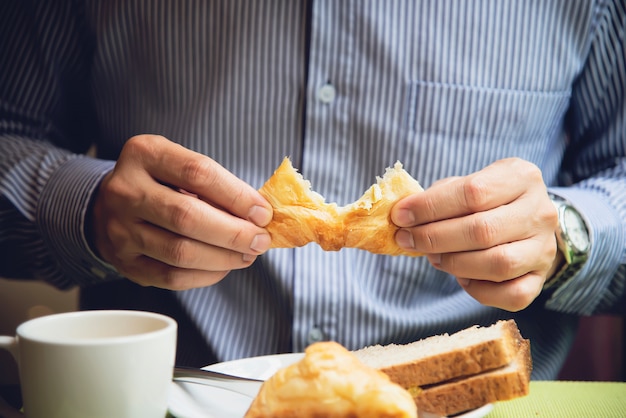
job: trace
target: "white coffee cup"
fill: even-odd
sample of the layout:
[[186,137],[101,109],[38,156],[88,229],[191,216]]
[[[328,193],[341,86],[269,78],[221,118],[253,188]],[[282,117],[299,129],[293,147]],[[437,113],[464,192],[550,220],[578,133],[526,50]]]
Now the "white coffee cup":
[[25,415],[29,418],[164,418],[167,413],[167,398],[172,379],[176,348],[177,323],[173,319],[163,315],[139,311],[114,311],[101,310],[55,314],[30,320],[18,326],[15,337],[0,336],[0,346],[12,352],[17,361]]

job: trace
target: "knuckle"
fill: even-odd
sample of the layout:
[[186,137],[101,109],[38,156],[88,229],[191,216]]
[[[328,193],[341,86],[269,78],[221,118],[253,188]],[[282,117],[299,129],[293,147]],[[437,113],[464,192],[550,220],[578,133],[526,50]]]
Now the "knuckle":
[[159,140],[164,138],[158,135],[153,135],[143,134],[134,136],[127,140],[123,148],[123,153],[129,155],[137,156],[141,158],[147,154],[151,155],[153,153],[154,145],[155,140]]
[[425,252],[433,252],[437,250],[438,246],[438,241],[437,236],[431,228],[425,227],[413,229],[413,233],[416,241],[420,243],[420,248]]
[[500,233],[499,228],[490,220],[483,216],[477,215],[472,218],[468,230],[469,240],[475,242],[483,247],[491,247],[496,243]]
[[549,202],[545,205],[543,205],[543,210],[539,211],[538,215],[540,222],[547,224],[551,229],[556,230],[558,223],[558,214],[553,204]]
[[204,187],[212,187],[217,183],[219,178],[216,171],[211,168],[209,162],[203,158],[190,158],[184,163],[180,174],[185,178],[188,183]]
[[522,262],[516,252],[510,250],[508,245],[500,245],[493,249],[491,256],[491,263],[493,274],[503,281],[504,280],[510,279],[518,276]]
[[545,248],[543,253],[545,258],[544,263],[544,269],[548,270],[552,265],[557,254],[558,250],[558,246],[555,235],[550,235],[549,239],[545,240],[544,243]]
[[191,224],[194,216],[194,201],[190,199],[179,199],[167,212],[169,215],[171,224],[178,230],[183,233],[187,233],[190,227],[189,225]]
[[165,255],[168,260],[170,264],[181,267],[190,266],[193,261],[193,257],[190,242],[185,239],[174,239],[167,244],[165,251]]
[[244,201],[245,195],[243,188],[236,188],[235,190],[231,190],[230,196],[231,198],[229,203],[234,204],[238,202]]
[[246,246],[242,244],[244,240],[246,235],[244,230],[241,226],[240,228],[236,229],[233,233],[229,240],[230,249],[231,248],[237,249],[240,248],[250,248],[250,245]]
[[516,172],[520,173],[523,178],[527,178],[533,181],[539,181],[543,182],[543,176],[541,171],[538,166],[528,161],[522,159],[516,158],[512,158],[514,163]]
[[515,280],[515,281],[510,288],[510,297],[507,309],[512,312],[517,312],[522,310],[529,306],[536,297],[538,293],[533,285],[531,280],[525,280],[527,277],[523,277]]
[[143,164],[149,161],[156,162],[162,161],[164,154],[162,145],[169,142],[166,138],[160,135],[148,134],[142,134],[131,137],[125,142],[117,161],[116,166],[130,164],[130,165]]
[[129,200],[142,192],[137,187],[133,187],[123,178],[116,176],[112,176],[109,181],[101,183],[100,188],[101,191],[108,201]]
[[466,208],[472,212],[481,210],[487,204],[489,197],[489,189],[486,183],[478,176],[474,176],[467,179],[463,184],[462,194]]
[[[440,210],[440,209],[437,204],[432,198],[424,199],[424,203],[425,207],[424,209],[429,219],[436,219]],[[416,218],[418,217],[414,215]],[[420,214],[415,214],[418,215]]]

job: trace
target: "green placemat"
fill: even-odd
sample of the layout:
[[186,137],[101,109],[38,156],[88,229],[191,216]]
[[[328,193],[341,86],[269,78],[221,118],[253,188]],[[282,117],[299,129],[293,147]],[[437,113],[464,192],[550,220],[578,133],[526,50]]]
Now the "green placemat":
[[597,417],[602,418],[626,418],[626,383],[616,382],[582,382],[560,381],[532,381],[530,387],[530,394],[525,397],[497,403],[491,413],[486,416],[490,418],[526,418],[530,417],[557,418]]

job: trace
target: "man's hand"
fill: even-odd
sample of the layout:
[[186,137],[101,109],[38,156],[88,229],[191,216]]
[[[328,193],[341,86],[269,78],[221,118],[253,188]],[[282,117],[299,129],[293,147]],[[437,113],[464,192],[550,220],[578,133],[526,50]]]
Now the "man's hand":
[[534,164],[518,159],[513,158],[498,161],[482,170],[467,176],[447,179],[438,182],[424,192],[410,196],[398,202],[392,210],[392,221],[401,228],[396,235],[396,240],[401,247],[426,253],[431,264],[436,268],[456,276],[459,283],[470,295],[483,304],[513,311],[524,309],[538,296],[547,277],[554,268],[557,249],[555,235],[558,220],[556,211],[550,200],[540,171]]
[[272,208],[258,192],[208,157],[189,150],[162,137],[153,135],[140,135],[130,139],[124,147],[113,171],[105,177],[98,190],[92,210],[91,240],[100,257],[117,268],[120,273],[140,284],[178,290],[212,285],[219,281],[231,270],[249,267],[257,256],[269,249],[271,238],[263,228],[272,219]]

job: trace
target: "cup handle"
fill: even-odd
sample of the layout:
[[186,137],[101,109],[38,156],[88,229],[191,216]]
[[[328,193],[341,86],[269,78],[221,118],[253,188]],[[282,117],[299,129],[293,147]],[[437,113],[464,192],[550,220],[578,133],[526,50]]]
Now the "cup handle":
[[0,336],[0,348],[5,349],[10,352],[16,361],[17,363],[18,359],[18,341],[16,337],[6,336]]

